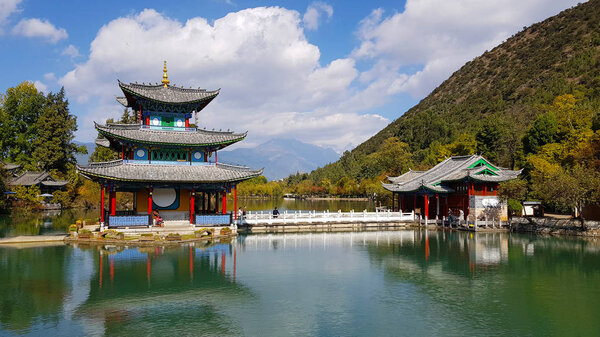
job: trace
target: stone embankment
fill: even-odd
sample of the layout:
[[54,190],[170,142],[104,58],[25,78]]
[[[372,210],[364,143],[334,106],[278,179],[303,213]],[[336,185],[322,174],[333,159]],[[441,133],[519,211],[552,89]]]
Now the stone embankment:
[[512,232],[554,235],[585,236],[600,236],[600,221],[589,221],[587,220],[582,223],[582,219],[561,219],[545,217],[540,218],[526,217],[513,217],[510,221]]

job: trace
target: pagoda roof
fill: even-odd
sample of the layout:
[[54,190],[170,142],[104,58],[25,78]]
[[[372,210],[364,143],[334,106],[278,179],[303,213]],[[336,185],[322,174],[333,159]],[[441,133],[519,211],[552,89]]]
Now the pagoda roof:
[[13,186],[31,186],[40,184],[45,186],[60,187],[67,185],[69,181],[57,180],[51,177],[48,172],[42,171],[44,172],[25,172],[11,180],[9,184]]
[[413,192],[421,190],[427,190],[439,193],[450,193],[455,191],[442,183],[467,179],[484,182],[499,182],[516,179],[522,170],[515,171],[501,168],[492,164],[483,157],[479,155],[471,155],[469,156],[456,156],[448,158],[427,171],[409,171],[397,177],[388,177],[391,184],[383,183],[383,187],[388,190],[394,192]]
[[10,171],[15,170],[21,167],[19,166],[21,165],[11,163],[7,163],[3,161],[0,161],[0,165],[4,167],[5,170]]
[[112,180],[134,182],[161,182],[184,183],[210,183],[237,182],[253,178],[262,174],[263,169],[253,170],[247,167],[224,164],[180,165],[138,163],[124,162],[122,159],[108,162],[94,163],[83,166],[76,165],[79,172],[90,179],[97,178]]
[[[95,122],[95,127],[102,135],[110,140],[111,138],[135,143],[156,145],[201,147],[212,146],[210,147],[221,148],[242,140],[246,137],[247,132],[243,133],[236,133],[229,131],[210,131],[197,129],[193,131],[187,130],[183,131],[171,130],[163,130],[148,128],[143,128],[138,124],[113,124],[101,125]],[[107,144],[104,140],[96,143],[103,146]]]
[[200,111],[207,105],[219,94],[220,90],[208,91],[204,89],[197,89],[178,87],[176,86],[159,84],[151,85],[132,83],[128,84],[118,81],[119,86],[125,95],[125,97],[117,97],[117,101],[127,107],[137,108],[139,100],[143,100],[150,101],[155,103],[171,105],[191,105],[196,111]]

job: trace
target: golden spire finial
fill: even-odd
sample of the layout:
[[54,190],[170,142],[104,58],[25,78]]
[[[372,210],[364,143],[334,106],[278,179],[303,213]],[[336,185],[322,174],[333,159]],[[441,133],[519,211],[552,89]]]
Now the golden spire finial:
[[165,59],[164,63],[163,74],[163,78],[161,82],[164,84],[164,88],[165,86],[166,88],[170,81],[168,80],[167,69],[167,62]]

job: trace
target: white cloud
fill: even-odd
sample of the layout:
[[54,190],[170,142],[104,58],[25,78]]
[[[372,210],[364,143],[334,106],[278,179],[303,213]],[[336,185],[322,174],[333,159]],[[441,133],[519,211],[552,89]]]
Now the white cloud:
[[[439,0],[407,0],[404,12],[393,14],[384,18],[382,9],[375,10],[363,20],[357,33],[361,43],[352,53],[353,57],[360,59],[369,59],[375,62],[373,69],[361,75],[361,80],[371,80],[380,82],[390,89],[384,94],[409,93],[416,98],[421,98],[428,93],[467,61],[494,47],[523,27],[556,14],[561,10],[577,4],[578,0],[510,0],[496,1],[462,0],[453,1]],[[404,67],[415,67],[422,69],[415,73],[407,72]]]
[[309,30],[317,30],[319,25],[319,20],[322,14],[326,14],[329,19],[333,14],[333,9],[330,5],[320,2],[312,2],[308,7],[303,17],[304,27]]
[[91,45],[89,58],[59,80],[73,100],[89,110],[79,117],[80,137],[94,137],[91,120],[101,120],[120,114],[123,109],[113,101],[120,94],[116,81],[160,82],[162,73],[162,60],[168,60],[169,78],[172,84],[212,89],[223,88],[219,97],[200,113],[200,125],[210,127],[250,132],[245,145],[262,142],[273,136],[293,136],[301,140],[315,144],[332,146],[338,150],[344,149],[348,144],[357,145],[386,125],[389,121],[377,115],[360,115],[358,110],[351,106],[341,106],[352,97],[351,83],[359,76],[353,60],[348,58],[334,60],[325,66],[319,63],[320,53],[318,47],[309,43],[304,35],[299,12],[277,7],[261,7],[230,13],[212,23],[201,17],[193,18],[184,23],[167,17],[153,10],[145,10],[135,15],[115,19],[100,29]]
[[68,56],[71,58],[75,58],[81,56],[78,49],[75,46],[71,44],[63,50],[61,54],[62,55]]
[[46,94],[47,92],[48,94],[48,89],[46,85],[40,81],[38,80],[37,80],[33,82],[33,83],[37,90]]
[[0,24],[3,24],[9,16],[13,13],[18,11],[17,5],[23,0],[3,0],[1,1],[0,2]]
[[65,29],[61,28],[57,28],[51,23],[47,20],[41,20],[37,18],[31,18],[29,19],[22,19],[12,30],[13,34],[28,37],[37,37],[46,39],[50,42],[55,43],[62,39],[66,39],[68,35]]
[[55,82],[57,79],[55,74],[51,72],[49,73],[44,74],[44,79],[49,82]]

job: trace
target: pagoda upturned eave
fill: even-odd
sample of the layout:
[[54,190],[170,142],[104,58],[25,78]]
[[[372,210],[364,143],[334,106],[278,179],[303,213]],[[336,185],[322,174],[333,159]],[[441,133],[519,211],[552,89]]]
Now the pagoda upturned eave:
[[93,163],[83,166],[76,165],[79,173],[92,180],[97,180],[101,179],[118,181],[148,183],[235,183],[250,179],[261,175],[264,169],[254,170],[247,167],[224,164],[190,165],[148,164],[125,162],[121,160]]
[[161,84],[151,85],[132,83],[128,84],[118,81],[119,86],[125,95],[125,97],[118,97],[117,101],[127,107],[137,109],[140,105],[140,101],[146,101],[158,104],[177,105],[189,105],[197,111],[201,110],[213,100],[219,94],[220,89],[209,91],[202,89],[196,89],[179,87],[171,85],[166,85]]
[[171,128],[167,129],[142,128],[139,124],[112,124],[102,125],[95,122],[95,127],[100,134],[109,139],[115,139],[122,142],[126,142],[138,144],[191,147],[211,147],[219,149],[240,141],[246,137],[247,132],[241,133],[236,133],[229,131],[213,131],[197,129],[193,130],[178,131]]

